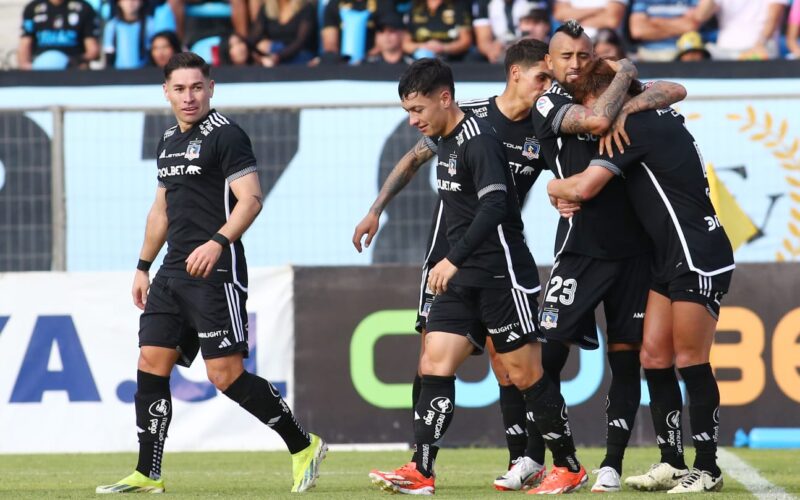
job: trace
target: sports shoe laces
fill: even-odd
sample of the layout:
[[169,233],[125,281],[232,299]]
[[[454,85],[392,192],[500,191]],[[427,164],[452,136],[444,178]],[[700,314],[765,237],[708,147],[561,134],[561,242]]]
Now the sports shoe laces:
[[690,485],[700,480],[702,472],[698,469],[693,469],[687,477],[681,482],[686,485]]

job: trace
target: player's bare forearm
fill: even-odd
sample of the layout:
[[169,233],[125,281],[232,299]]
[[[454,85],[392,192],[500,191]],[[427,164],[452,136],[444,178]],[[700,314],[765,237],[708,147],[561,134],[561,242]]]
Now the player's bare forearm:
[[580,181],[579,174],[574,176],[563,179],[553,179],[547,183],[547,192],[550,197],[557,199],[580,203],[584,201],[584,200],[577,188]]
[[146,224],[144,240],[140,253],[140,259],[152,262],[156,257],[166,241],[167,236],[168,220],[166,210],[166,199],[165,197],[166,189],[158,188],[156,198],[148,214]]
[[560,126],[560,131],[567,134],[590,133],[597,135],[603,135],[609,128],[621,109],[630,84],[637,74],[636,67],[629,61],[624,59],[614,63],[619,66],[616,75],[609,86],[596,100],[590,107],[576,104],[570,107],[565,114]]
[[646,110],[663,109],[684,99],[687,94],[685,87],[676,83],[665,81],[656,81],[649,86],[645,91],[629,100],[623,107],[623,112],[630,114]]
[[432,158],[434,154],[426,144],[425,138],[421,138],[412,149],[407,152],[400,160],[392,170],[381,188],[380,193],[371,207],[370,212],[379,217],[390,201],[410,182],[421,166]]
[[595,197],[614,176],[612,172],[603,167],[595,165],[590,165],[587,169],[580,173],[564,179],[553,179],[547,183],[547,192],[550,197],[573,202],[582,203]]
[[237,179],[230,183],[230,187],[237,200],[237,202],[230,214],[228,221],[217,231],[232,242],[238,240],[251,225],[263,207],[263,198],[257,173],[253,172]]

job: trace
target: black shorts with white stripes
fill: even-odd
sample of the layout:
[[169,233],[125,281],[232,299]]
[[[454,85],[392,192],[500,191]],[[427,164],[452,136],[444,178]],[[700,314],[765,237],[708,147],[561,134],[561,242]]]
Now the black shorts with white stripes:
[[247,294],[231,283],[167,277],[157,274],[151,285],[144,313],[140,317],[139,345],[175,348],[181,353],[177,364],[188,367],[200,350],[205,360],[241,352],[248,356],[248,325],[246,307]]
[[667,283],[655,283],[650,287],[653,291],[669,298],[673,302],[680,301],[693,302],[705,306],[708,311],[714,318],[718,320],[722,299],[729,289],[733,271],[726,272],[713,276],[704,276],[692,271],[680,275]]
[[499,353],[511,352],[530,342],[543,341],[536,322],[537,300],[538,293],[528,294],[516,289],[504,289],[469,287],[450,284],[446,292],[436,296],[431,306],[427,321],[427,332],[438,331],[466,336],[481,352],[484,348],[487,335],[491,337],[495,350]]

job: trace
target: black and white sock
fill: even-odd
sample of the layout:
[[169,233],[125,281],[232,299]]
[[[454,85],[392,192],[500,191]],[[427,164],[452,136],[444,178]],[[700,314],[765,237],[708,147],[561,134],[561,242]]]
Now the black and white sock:
[[514,461],[518,458],[525,455],[527,441],[526,418],[526,410],[525,401],[521,393],[516,386],[511,385],[507,386],[499,385],[499,401],[509,455],[509,469]]
[[277,432],[285,442],[290,453],[294,454],[310,446],[310,437],[296,420],[288,406],[281,397],[279,391],[268,381],[251,373],[244,371],[223,393],[250,413]]
[[601,468],[607,466],[613,467],[621,476],[623,457],[633,428],[641,397],[640,371],[639,350],[628,350],[626,351],[611,351],[607,354],[612,375],[612,379],[607,398],[606,416],[607,420],[606,456],[601,464]]
[[[542,363],[545,376],[548,377],[556,392],[560,392],[560,377],[569,355],[570,350],[568,346],[558,341],[552,341],[542,344]],[[545,455],[545,442],[539,429],[536,425],[534,413],[528,409],[527,415],[528,423],[528,443],[526,451],[526,455],[538,463],[544,465]]]
[[682,439],[682,426],[681,422],[682,400],[680,389],[674,367],[660,369],[644,369],[651,400],[650,406],[656,438],[661,454],[661,462],[665,462],[679,469],[686,469]]
[[709,472],[717,478],[721,473],[716,461],[716,457],[719,429],[719,415],[720,393],[710,363],[706,363],[678,369],[684,381],[689,398],[689,415],[693,441],[696,452],[694,467]]
[[522,391],[526,403],[527,411],[533,414],[535,425],[553,455],[553,464],[558,467],[566,467],[572,472],[580,471],[580,465],[575,455],[575,448],[568,420],[567,409],[563,398],[550,381],[546,373],[542,378],[529,388]]
[[134,396],[139,447],[139,454],[136,469],[142,474],[152,479],[159,479],[161,474],[161,467],[164,445],[172,415],[172,405],[169,381],[171,377],[164,377],[137,370],[137,391]]
[[418,470],[426,477],[430,477],[433,473],[433,468],[440,443],[453,418],[455,394],[455,376],[445,377],[429,375],[422,375],[420,395],[415,408],[414,423],[415,449],[412,461],[414,461]]

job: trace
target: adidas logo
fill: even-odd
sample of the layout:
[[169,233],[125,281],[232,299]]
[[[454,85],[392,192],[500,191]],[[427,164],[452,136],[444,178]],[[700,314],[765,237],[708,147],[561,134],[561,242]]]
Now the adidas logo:
[[520,337],[520,335],[512,331],[508,334],[506,341],[506,343],[509,343],[518,340]]
[[657,436],[657,444],[665,444],[666,442],[661,436]]
[[535,421],[534,418],[533,412],[526,412],[526,416],[527,420],[533,422]]
[[506,434],[511,435],[525,435],[525,430],[521,428],[518,424],[516,424],[506,429]]
[[562,436],[561,435],[554,432],[552,432],[547,434],[543,434],[542,437],[545,440],[554,440],[558,439]]
[[700,441],[702,442],[707,441],[711,441],[712,439],[706,432],[702,432],[702,433],[695,435],[692,436],[692,439],[696,441]]
[[166,150],[162,150],[161,155],[160,153],[159,159],[162,159],[166,157]]
[[233,344],[231,342],[228,338],[224,338],[220,344],[218,345],[218,349],[222,349],[228,347],[229,347]]
[[629,428],[625,420],[623,419],[616,419],[608,422],[608,425],[611,426],[621,428],[627,431]]

